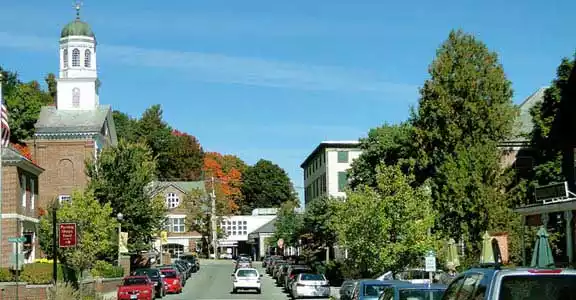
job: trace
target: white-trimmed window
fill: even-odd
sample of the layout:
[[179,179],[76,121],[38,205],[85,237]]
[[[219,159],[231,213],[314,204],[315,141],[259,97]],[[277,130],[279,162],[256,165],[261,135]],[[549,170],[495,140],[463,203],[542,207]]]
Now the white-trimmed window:
[[72,66],[75,67],[80,67],[80,50],[76,48],[72,50]]
[[180,203],[180,199],[177,194],[173,193],[168,193],[166,196],[166,207],[170,209],[178,207]]
[[84,61],[84,65],[86,68],[90,68],[91,66],[91,51],[88,49],[86,49],[85,52]]
[[170,232],[177,233],[182,233],[186,231],[185,224],[185,218],[169,218],[165,227],[166,230]]
[[35,208],[35,200],[36,187],[35,185],[36,183],[34,179],[30,179],[30,206],[31,210],[34,210]]
[[72,89],[72,101],[73,107],[79,107],[80,103],[80,89],[76,87]]
[[68,68],[68,49],[64,49],[63,52],[63,60],[64,68]]
[[65,202],[71,202],[71,196],[69,195],[59,195],[58,198],[60,204],[64,203]]
[[23,173],[21,176],[21,202],[22,207],[26,207],[27,205],[27,184],[26,177]]

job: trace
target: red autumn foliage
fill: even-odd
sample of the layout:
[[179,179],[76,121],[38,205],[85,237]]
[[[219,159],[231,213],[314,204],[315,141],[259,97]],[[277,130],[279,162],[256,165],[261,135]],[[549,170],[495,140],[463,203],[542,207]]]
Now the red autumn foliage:
[[172,133],[172,135],[177,136],[184,136],[189,135],[185,133],[178,130],[173,130]]
[[207,152],[204,157],[204,172],[206,179],[210,179],[213,177],[215,180],[215,186],[217,194],[217,198],[223,198],[226,202],[229,213],[234,213],[239,209],[239,205],[242,198],[240,187],[242,176],[241,170],[231,162],[238,162],[238,159],[232,156],[222,154],[215,152]]
[[37,208],[37,213],[39,217],[41,217],[45,215],[46,215],[47,211],[46,213],[46,210],[40,207]]
[[18,144],[14,143],[10,145],[23,156],[33,162],[32,155],[29,147],[25,144]]

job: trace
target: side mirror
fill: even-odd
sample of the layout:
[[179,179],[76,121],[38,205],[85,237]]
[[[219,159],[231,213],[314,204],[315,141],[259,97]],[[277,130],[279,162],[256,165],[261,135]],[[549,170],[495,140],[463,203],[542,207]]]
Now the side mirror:
[[231,274],[232,277],[236,275],[235,274]]
[[263,277],[263,274],[258,275],[261,277]]

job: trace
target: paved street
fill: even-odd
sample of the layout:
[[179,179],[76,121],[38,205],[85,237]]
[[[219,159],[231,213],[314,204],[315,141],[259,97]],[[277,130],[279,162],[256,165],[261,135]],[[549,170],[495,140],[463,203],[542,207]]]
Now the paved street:
[[178,295],[169,295],[163,299],[172,300],[180,299],[207,300],[250,299],[283,300],[290,299],[282,292],[281,288],[275,286],[273,281],[260,267],[260,262],[256,262],[255,265],[263,275],[263,283],[262,294],[248,293],[231,294],[232,288],[231,275],[233,271],[233,262],[230,260],[220,260],[216,261],[206,260],[201,260],[201,270],[189,279],[183,293]]

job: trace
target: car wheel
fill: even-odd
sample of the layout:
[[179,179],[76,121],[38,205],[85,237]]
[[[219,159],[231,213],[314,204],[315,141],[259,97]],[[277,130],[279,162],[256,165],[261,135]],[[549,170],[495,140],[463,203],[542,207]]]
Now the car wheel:
[[256,292],[257,294],[261,294],[261,289],[257,289]]
[[237,289],[233,289],[232,292],[234,294],[236,294],[238,292]]

